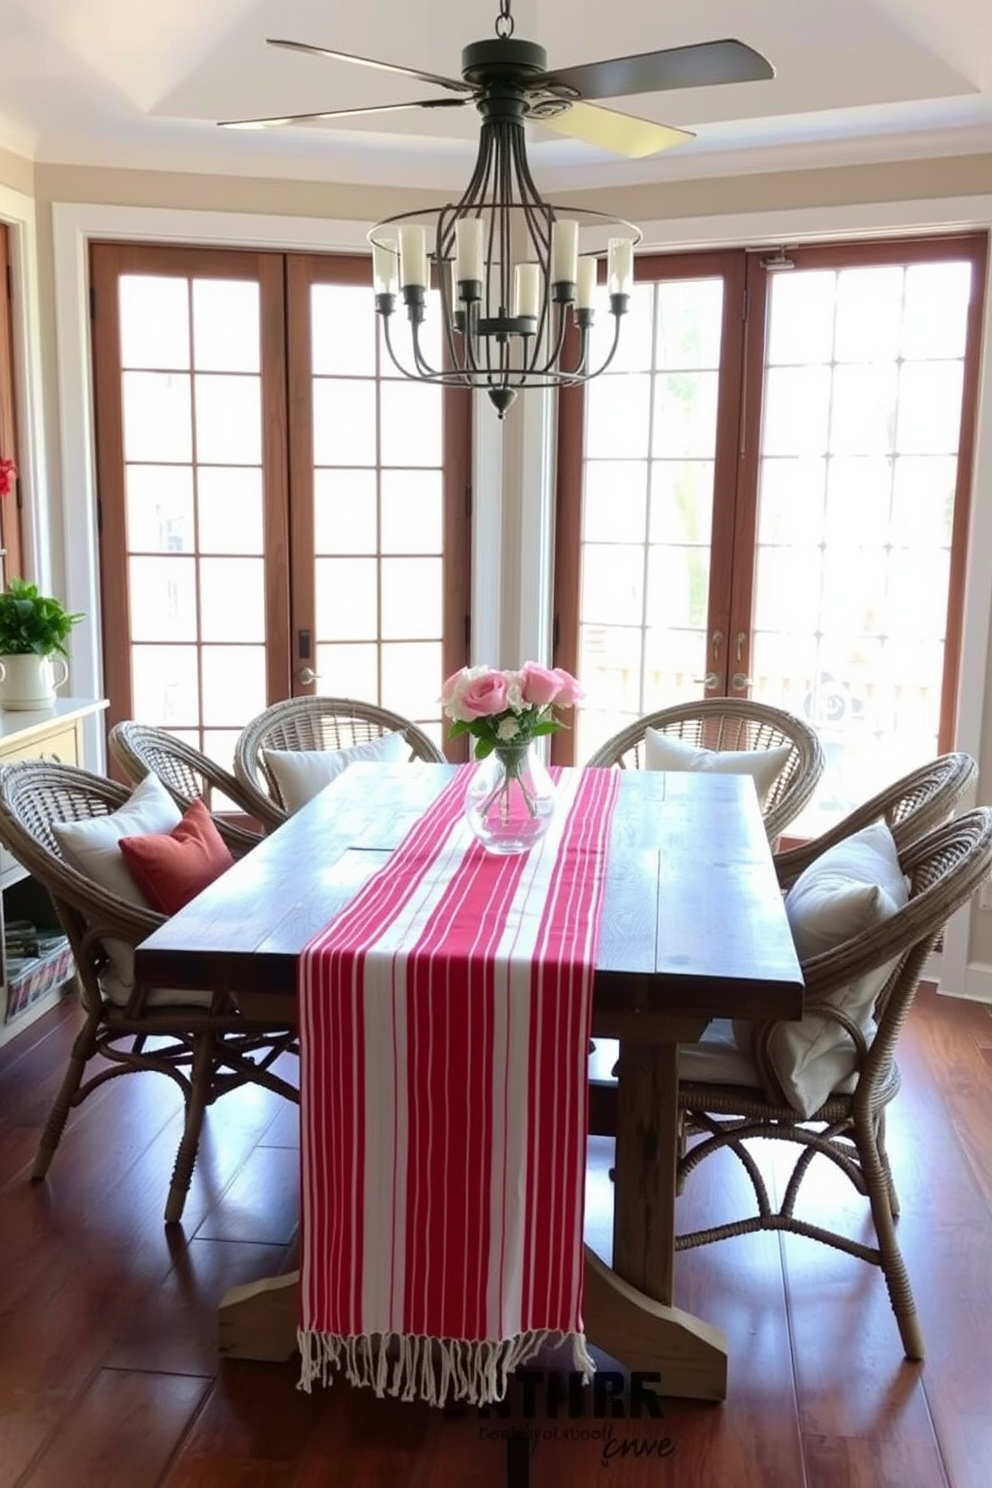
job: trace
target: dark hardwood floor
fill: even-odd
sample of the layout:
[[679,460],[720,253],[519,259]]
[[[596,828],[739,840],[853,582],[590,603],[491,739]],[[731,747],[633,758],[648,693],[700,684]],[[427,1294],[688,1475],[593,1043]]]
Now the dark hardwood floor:
[[[521,1391],[514,1391],[511,1416],[449,1415],[337,1385],[309,1396],[296,1389],[297,1367],[217,1361],[213,1309],[227,1287],[279,1270],[291,1255],[297,1214],[296,1112],[265,1092],[242,1090],[211,1109],[183,1225],[167,1232],[161,1216],[178,1137],[179,1096],[161,1076],[132,1074],[103,1088],[74,1117],[44,1185],[27,1181],[34,1148],[75,1027],[76,1010],[66,1003],[0,1051],[0,1488],[413,1488],[853,1488],[988,1488],[992,1474],[992,1010],[923,992],[901,1045],[904,1087],[890,1120],[890,1149],[903,1207],[900,1230],[929,1347],[924,1366],[906,1364],[880,1273],[848,1257],[794,1237],[749,1236],[677,1257],[677,1301],[728,1330],[731,1390],[722,1406],[662,1400],[663,1418],[597,1418],[587,1394],[582,1418],[552,1417],[545,1399],[529,1417]],[[685,1224],[716,1214],[744,1192],[735,1171],[727,1165],[696,1174],[681,1203]],[[588,1236],[602,1249],[609,1231],[609,1143],[595,1138],[590,1153]],[[867,1228],[864,1202],[827,1172],[817,1187],[813,1209],[846,1214],[852,1229]],[[515,1427],[529,1432],[529,1466],[508,1476],[505,1436]]]

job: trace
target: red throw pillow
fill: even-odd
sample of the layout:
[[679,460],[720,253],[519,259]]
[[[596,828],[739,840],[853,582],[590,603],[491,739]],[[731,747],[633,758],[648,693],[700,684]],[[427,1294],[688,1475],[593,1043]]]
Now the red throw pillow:
[[135,883],[155,909],[167,914],[174,914],[231,866],[234,860],[203,802],[199,800],[192,803],[176,827],[169,834],[149,834],[120,838],[119,845],[126,865]]

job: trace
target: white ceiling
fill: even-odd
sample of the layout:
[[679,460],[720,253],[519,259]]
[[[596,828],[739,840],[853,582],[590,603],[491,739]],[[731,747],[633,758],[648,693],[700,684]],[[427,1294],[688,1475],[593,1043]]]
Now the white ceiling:
[[[37,161],[444,187],[463,183],[478,130],[475,110],[417,111],[326,126],[247,132],[220,130],[215,120],[397,102],[443,94],[426,85],[347,64],[266,46],[265,36],[285,37],[457,77],[463,45],[492,36],[497,0],[136,0],[0,0],[0,146]],[[646,160],[628,162],[533,127],[529,158],[544,189],[657,181],[767,168],[992,150],[992,4],[987,0],[700,0],[664,7],[655,0],[513,0],[515,35],[543,44],[553,68],[734,35],[764,53],[777,69],[773,81],[617,99],[620,110],[695,130],[696,140]]]

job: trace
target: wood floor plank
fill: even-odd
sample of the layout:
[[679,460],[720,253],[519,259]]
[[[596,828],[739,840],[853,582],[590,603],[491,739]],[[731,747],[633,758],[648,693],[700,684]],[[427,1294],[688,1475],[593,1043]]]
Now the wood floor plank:
[[291,1243],[299,1222],[299,1154],[295,1148],[257,1146],[242,1164],[236,1177],[224,1193],[223,1204],[217,1206],[198,1224],[196,1231],[198,1238],[212,1240],[251,1241],[284,1246]]
[[57,1438],[17,1483],[17,1488],[67,1488],[72,1485],[106,1488],[155,1488],[210,1386],[201,1379],[103,1369],[67,1416]]
[[118,1337],[109,1345],[106,1360],[109,1367],[215,1377],[218,1368],[217,1307],[227,1290],[291,1267],[290,1253],[286,1247],[196,1239],[175,1246],[172,1252],[173,1267],[163,1281],[146,1295],[139,1310],[125,1319]]
[[[161,1481],[161,1488],[271,1488],[296,1488],[303,1460],[318,1416],[326,1408],[322,1391],[309,1396],[297,1390],[298,1366],[261,1366],[228,1360],[211,1388],[204,1407]],[[345,1481],[330,1470],[325,1481],[330,1484]]]
[[912,1441],[872,1438],[811,1436],[804,1438],[807,1475],[805,1488],[947,1488],[947,1480],[939,1466],[935,1476],[933,1463],[921,1460]]

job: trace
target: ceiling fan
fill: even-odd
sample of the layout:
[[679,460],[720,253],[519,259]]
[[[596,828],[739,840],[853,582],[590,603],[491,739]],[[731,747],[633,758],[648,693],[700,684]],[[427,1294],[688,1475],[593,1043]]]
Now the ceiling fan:
[[279,117],[220,121],[226,128],[259,129],[411,110],[452,109],[475,105],[484,117],[508,111],[586,143],[631,157],[645,156],[694,137],[690,132],[602,107],[595,100],[688,88],[773,79],[775,70],[763,55],[736,39],[714,40],[548,71],[546,50],[538,44],[514,38],[509,0],[500,0],[494,38],[471,43],[462,52],[461,80],[293,40],[268,37],[268,44],[394,74],[442,89],[449,95],[401,103],[313,112]]

